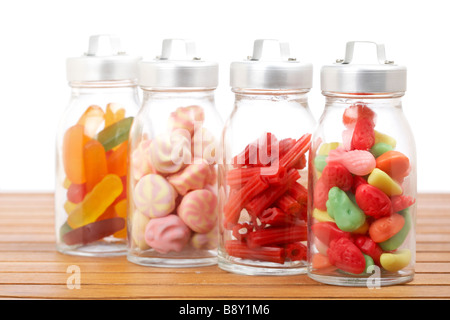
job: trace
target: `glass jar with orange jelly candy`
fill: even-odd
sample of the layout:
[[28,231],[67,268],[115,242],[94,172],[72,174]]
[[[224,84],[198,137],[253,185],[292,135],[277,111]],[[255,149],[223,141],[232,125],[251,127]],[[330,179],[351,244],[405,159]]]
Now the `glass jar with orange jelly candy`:
[[[334,64],[323,66],[321,73],[321,89],[327,101],[317,129],[312,136],[309,167],[308,252],[308,276],[318,281],[332,285],[377,287],[408,282],[414,278],[415,250],[416,185],[416,153],[413,133],[403,112],[402,98],[406,90],[406,68],[386,59],[384,45],[370,42],[348,42],[345,58]],[[369,48],[375,48],[377,60],[371,62],[368,55],[360,54]],[[354,59],[354,52],[365,61]]]
[[55,221],[57,249],[62,253],[87,256],[109,256],[126,254],[127,172],[127,155],[129,130],[139,107],[139,100],[137,88],[137,63],[141,58],[127,55],[120,50],[120,41],[117,37],[109,35],[97,35],[90,38],[88,51],[84,56],[67,59],[67,78],[72,91],[69,105],[65,112],[57,133],[57,147],[55,202]]

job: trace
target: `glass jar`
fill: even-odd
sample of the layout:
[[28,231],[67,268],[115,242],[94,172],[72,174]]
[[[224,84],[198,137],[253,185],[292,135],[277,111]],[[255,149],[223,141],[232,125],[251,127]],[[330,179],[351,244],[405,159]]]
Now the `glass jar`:
[[222,269],[231,272],[249,275],[284,275],[306,273],[307,207],[307,156],[311,134],[316,124],[309,108],[307,95],[312,85],[312,64],[301,63],[290,57],[288,44],[272,40],[255,40],[253,56],[244,61],[231,63],[231,84],[235,97],[234,108],[224,128],[221,142],[222,160],[219,166],[219,203],[220,209],[218,266]]
[[140,58],[129,56],[120,50],[120,41],[117,37],[108,35],[98,35],[90,37],[89,50],[84,56],[67,59],[67,76],[71,90],[71,97],[67,108],[59,125],[56,142],[56,156],[55,221],[57,250],[66,254],[89,256],[110,256],[126,254],[126,222],[127,194],[126,189],[128,136],[132,121],[139,107],[139,100],[137,88],[137,63]]
[[139,84],[143,91],[143,101],[142,106],[131,129],[129,151],[129,194],[130,198],[128,221],[128,260],[136,264],[163,267],[191,267],[217,264],[217,173],[216,146],[223,124],[215,108],[215,91],[218,81],[218,64],[200,59],[195,55],[195,42],[178,39],[167,39],[163,41],[162,54],[154,60],[141,62],[139,66]]
[[309,168],[309,184],[310,200],[308,214],[309,239],[308,276],[322,283],[347,286],[366,286],[370,288],[407,282],[413,280],[415,257],[416,177],[416,155],[414,138],[402,109],[402,97],[406,90],[406,68],[385,59],[384,45],[369,43],[365,46],[376,44],[378,63],[352,64],[353,53],[356,43],[362,50],[364,43],[348,42],[346,57],[333,65],[323,66],[321,73],[321,84],[326,104],[317,129],[312,138]]

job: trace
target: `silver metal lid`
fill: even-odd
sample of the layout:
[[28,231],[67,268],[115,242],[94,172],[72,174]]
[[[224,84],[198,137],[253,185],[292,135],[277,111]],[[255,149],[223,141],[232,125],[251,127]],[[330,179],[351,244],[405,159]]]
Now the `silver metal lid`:
[[[205,61],[200,58],[196,55],[196,47],[194,42],[186,39],[164,39],[162,45],[162,54],[151,61],[140,61],[138,68],[138,82],[140,87],[147,88],[216,88],[218,84],[218,63]],[[180,43],[184,48],[175,45]]]
[[[281,42],[275,39],[258,39],[254,41],[253,54],[243,61],[233,62],[230,68],[230,85],[234,88],[259,89],[279,89],[283,90],[296,89],[311,89],[312,85],[312,76],[313,68],[311,63],[302,63],[291,57],[290,52],[289,44],[285,42]],[[279,46],[279,53],[270,55],[269,45],[275,46]]]
[[140,57],[130,56],[121,50],[120,45],[120,40],[117,36],[111,35],[92,35],[89,40],[89,46],[88,50],[83,56],[70,58],[67,59],[66,64],[67,79],[69,82],[78,81],[104,81],[127,80],[137,80],[137,62],[141,59]]
[[[368,41],[352,41],[346,43],[346,48],[345,59],[337,59],[335,64],[323,66],[321,70],[321,90],[327,92],[356,93],[383,93],[402,92],[406,91],[406,87],[407,71],[406,67],[397,65],[391,60],[386,60],[384,45]],[[374,44],[376,48],[377,58],[377,63],[369,64],[352,63],[354,56],[354,52],[355,44],[365,43]]]

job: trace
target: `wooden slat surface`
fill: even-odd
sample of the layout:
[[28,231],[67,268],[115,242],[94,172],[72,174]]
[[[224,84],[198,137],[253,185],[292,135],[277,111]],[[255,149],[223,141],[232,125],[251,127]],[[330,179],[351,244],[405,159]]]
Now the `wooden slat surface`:
[[[418,197],[416,275],[414,281],[407,284],[385,287],[374,290],[365,288],[340,287],[321,284],[312,280],[305,275],[289,276],[245,276],[224,272],[216,266],[197,268],[183,268],[173,269],[146,267],[136,265],[127,261],[125,257],[103,258],[91,258],[67,256],[55,251],[53,221],[53,194],[0,194],[0,299],[185,299],[237,299],[241,300],[268,299],[450,299],[450,194],[423,194]],[[69,276],[66,269],[72,265],[79,266],[81,273],[81,290],[69,289],[66,283]]]

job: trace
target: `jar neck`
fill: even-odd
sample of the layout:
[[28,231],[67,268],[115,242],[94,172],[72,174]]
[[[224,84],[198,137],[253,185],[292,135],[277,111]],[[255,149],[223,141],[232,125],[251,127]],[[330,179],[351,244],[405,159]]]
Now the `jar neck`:
[[402,102],[401,98],[404,96],[404,92],[385,93],[375,94],[351,94],[347,93],[325,92],[321,92],[326,98],[326,107],[332,107],[339,106],[346,107],[353,104],[358,103],[371,105],[371,107],[382,108],[382,107],[397,108],[402,108]]
[[173,89],[165,90],[149,89],[143,88],[143,96],[144,100],[161,100],[177,98],[177,99],[196,100],[202,101],[207,100],[211,102],[214,102],[215,89]]
[[120,81],[94,81],[90,82],[74,81],[70,82],[69,85],[72,91],[72,95],[93,94],[107,94],[111,93],[120,94],[135,94],[137,91],[137,85],[135,81],[129,80],[122,80]]
[[307,102],[307,93],[310,91],[306,89],[302,90],[270,90],[250,89],[232,88],[232,90],[235,94],[236,103],[237,102],[248,100],[255,101],[261,100],[262,101],[297,101],[302,104]]

